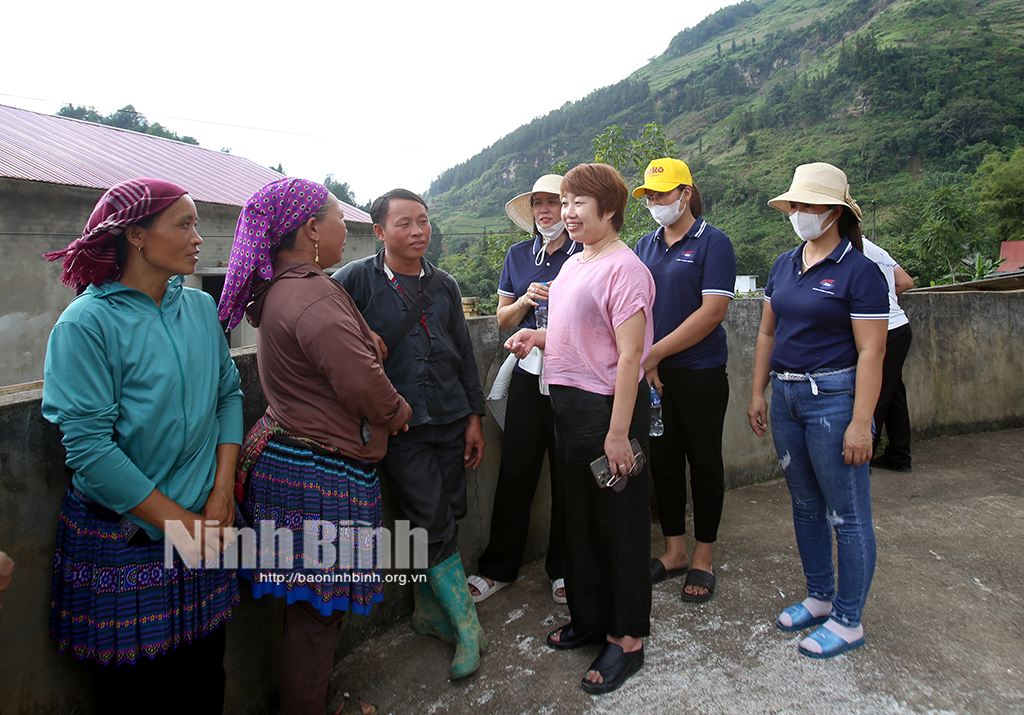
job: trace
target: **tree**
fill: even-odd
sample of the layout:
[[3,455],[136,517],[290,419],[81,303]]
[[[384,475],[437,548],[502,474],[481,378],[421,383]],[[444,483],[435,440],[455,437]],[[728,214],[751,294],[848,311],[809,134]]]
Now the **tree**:
[[[619,171],[630,188],[642,183],[643,172],[650,161],[654,159],[673,156],[675,149],[675,142],[666,138],[663,126],[648,122],[635,140],[631,140],[626,137],[621,127],[614,125],[607,127],[605,132],[592,139],[595,161],[611,165]],[[619,236],[632,247],[639,238],[655,229],[656,225],[642,201],[630,201],[627,205],[625,220]]]
[[998,152],[987,154],[976,172],[974,185],[978,198],[978,208],[994,236],[1000,241],[1019,240],[1024,239],[1024,146],[1019,146],[1010,157]]
[[358,204],[354,193],[347,182],[342,183],[335,180],[333,174],[328,174],[323,183],[339,200],[368,212],[370,205],[370,201],[363,205]]
[[181,136],[157,123],[150,124],[145,116],[137,110],[130,104],[106,116],[99,114],[93,107],[76,106],[69,103],[65,105],[57,112],[57,116],[69,117],[82,120],[160,137],[198,146],[199,142],[194,137],[188,136]]
[[924,221],[915,234],[916,240],[925,256],[941,262],[949,271],[947,283],[956,283],[962,274],[964,278],[970,278],[973,271],[966,270],[970,263],[964,259],[983,250],[983,240],[978,234],[978,218],[972,208],[974,202],[967,196],[963,186],[948,184],[933,190],[925,201]]

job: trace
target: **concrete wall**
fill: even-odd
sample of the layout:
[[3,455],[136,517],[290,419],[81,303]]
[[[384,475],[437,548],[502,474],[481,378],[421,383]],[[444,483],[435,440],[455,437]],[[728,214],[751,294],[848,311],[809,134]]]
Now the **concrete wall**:
[[[104,192],[100,190],[0,177],[0,335],[0,386],[29,382],[42,379],[46,343],[50,330],[63,310],[74,297],[74,291],[60,283],[61,264],[46,262],[41,254],[61,249],[80,235],[96,203]],[[220,264],[228,261],[240,207],[198,202],[197,207],[200,220],[199,229],[204,239],[196,275],[188,278],[187,285],[203,288],[202,275],[224,275]],[[349,235],[344,260],[349,261],[375,253],[378,243],[369,224],[348,223]],[[232,340],[234,346],[253,343],[251,329],[244,322],[240,334]]]
[[[59,431],[40,417],[39,389],[0,396],[0,546],[18,562],[12,587],[2,599],[0,615],[0,713],[91,713],[89,680],[84,667],[70,656],[58,656],[48,637],[48,610],[54,537],[60,500],[70,478],[64,467]],[[905,371],[916,438],[1024,425],[1024,380],[1021,355],[1024,332],[1024,296],[1020,293],[974,293],[910,294],[902,300],[914,324],[915,337]],[[243,601],[229,626],[226,665],[228,671],[227,714],[275,712],[277,656],[280,645],[281,604],[272,598],[254,602],[243,585]],[[777,476],[779,469],[769,436],[759,440],[750,433],[746,418],[754,344],[763,302],[754,298],[733,301],[726,320],[730,343],[730,402],[726,422],[725,452],[728,487],[732,488]],[[460,541],[467,568],[471,572],[486,543],[502,435],[489,417],[484,421],[487,446],[483,465],[468,476],[469,514],[461,523]],[[391,584],[385,586],[385,599],[369,616],[347,618],[338,655],[348,652],[375,631],[408,614],[412,607],[409,587]],[[499,331],[493,318],[470,319],[480,370],[491,381],[503,357],[500,344],[508,334]],[[234,351],[242,373],[247,427],[264,409],[252,349]],[[547,531],[546,499],[536,499],[527,560],[542,557]],[[385,482],[385,522],[399,518]],[[546,476],[537,493],[547,494]]]

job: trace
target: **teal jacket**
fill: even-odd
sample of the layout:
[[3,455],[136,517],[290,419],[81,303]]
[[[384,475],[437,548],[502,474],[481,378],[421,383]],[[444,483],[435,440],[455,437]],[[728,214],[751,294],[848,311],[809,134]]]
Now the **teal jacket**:
[[135,521],[153,538],[160,538],[163,532],[127,513],[157,489],[189,511],[200,512],[215,481],[217,444],[242,442],[242,395],[239,376],[220,326],[212,297],[204,292],[183,287],[181,276],[170,282],[159,309],[150,296],[116,282],[90,287],[67,306],[50,335],[45,361],[42,411],[45,418],[61,427],[68,466],[74,470],[73,484],[96,502]]

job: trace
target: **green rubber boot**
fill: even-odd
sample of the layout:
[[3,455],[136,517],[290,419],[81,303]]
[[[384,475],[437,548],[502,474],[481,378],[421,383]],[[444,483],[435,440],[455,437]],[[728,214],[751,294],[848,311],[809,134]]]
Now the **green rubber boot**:
[[410,625],[417,634],[435,636],[444,642],[451,645],[456,645],[456,636],[446,614],[427,581],[413,583],[413,590],[415,606]]
[[453,628],[456,639],[456,652],[451,667],[451,679],[463,678],[476,671],[479,666],[480,654],[487,646],[486,636],[479,622],[475,606],[472,601],[460,555],[456,553],[445,561],[427,571],[428,582],[449,621]]

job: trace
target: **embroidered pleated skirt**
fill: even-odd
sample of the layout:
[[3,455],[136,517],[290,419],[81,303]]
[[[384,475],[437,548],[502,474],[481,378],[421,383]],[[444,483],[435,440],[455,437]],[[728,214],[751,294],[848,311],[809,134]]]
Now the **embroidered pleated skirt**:
[[60,652],[70,651],[75,657],[107,665],[133,663],[144,657],[151,659],[206,636],[230,618],[239,597],[235,570],[187,568],[175,554],[171,569],[164,566],[164,540],[135,545],[116,519],[101,518],[71,489],[63,500],[57,536],[52,587],[50,630]]
[[[247,479],[240,509],[242,520],[259,533],[259,569],[243,569],[240,574],[252,581],[252,593],[257,598],[268,594],[286,599],[287,603],[306,600],[325,616],[341,610],[365,615],[383,596],[381,537],[382,513],[380,487],[374,465],[336,454],[329,454],[279,436],[269,440]],[[265,538],[270,529],[286,529],[291,535],[291,540]]]

